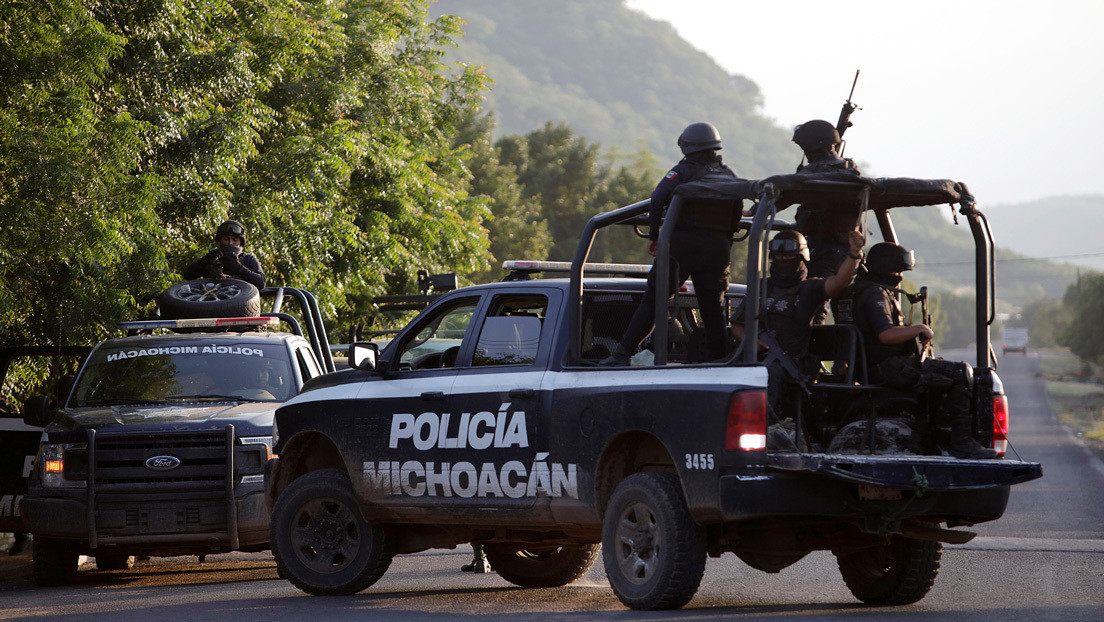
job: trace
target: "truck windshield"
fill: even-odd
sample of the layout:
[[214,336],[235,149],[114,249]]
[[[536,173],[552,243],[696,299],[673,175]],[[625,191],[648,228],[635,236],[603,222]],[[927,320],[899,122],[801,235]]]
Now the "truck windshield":
[[287,350],[283,345],[221,341],[204,343],[172,343],[108,346],[101,347],[92,354],[80,376],[71,407],[132,404],[173,403],[184,401],[250,401],[283,402],[294,394],[294,385]]

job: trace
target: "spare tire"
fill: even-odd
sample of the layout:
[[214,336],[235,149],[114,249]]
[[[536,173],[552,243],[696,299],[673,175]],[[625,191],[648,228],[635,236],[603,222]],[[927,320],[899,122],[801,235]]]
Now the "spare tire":
[[158,300],[162,318],[171,319],[226,317],[254,317],[259,315],[261,306],[259,290],[253,285],[243,280],[226,278],[221,280],[211,279],[194,279],[172,285],[158,296]]

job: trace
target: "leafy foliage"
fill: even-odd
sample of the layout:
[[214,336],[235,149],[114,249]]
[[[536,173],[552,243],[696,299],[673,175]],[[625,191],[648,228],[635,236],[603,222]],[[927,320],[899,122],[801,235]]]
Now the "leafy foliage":
[[314,289],[333,318],[353,314],[358,300],[386,289],[393,274],[418,267],[485,267],[485,201],[466,194],[468,152],[452,142],[456,127],[477,108],[485,77],[473,67],[446,67],[443,48],[461,33],[454,18],[426,22],[426,0],[232,0],[212,4],[179,0],[56,0],[46,11],[37,3],[15,0],[0,7],[0,123],[0,343],[90,343],[104,337],[106,326],[131,314],[177,277],[176,271],[210,244],[211,233],[220,220],[232,216],[248,225],[250,249],[259,256],[271,283]]
[[1063,301],[1069,312],[1069,321],[1058,335],[1059,344],[1069,347],[1071,352],[1087,362],[1104,365],[1104,324],[1098,320],[1104,315],[1104,274],[1092,273],[1082,277],[1067,290]]

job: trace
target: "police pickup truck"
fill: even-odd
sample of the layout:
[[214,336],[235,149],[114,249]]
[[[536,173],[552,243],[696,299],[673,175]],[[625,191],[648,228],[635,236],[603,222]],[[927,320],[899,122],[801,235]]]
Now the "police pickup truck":
[[[597,366],[620,337],[645,287],[641,278],[587,276],[620,267],[584,264],[596,232],[612,224],[643,225],[648,207],[647,201],[596,216],[586,227],[567,278],[517,280],[458,289],[437,299],[384,348],[354,343],[349,356],[353,368],[311,380],[300,395],[278,409],[273,435],[277,455],[266,471],[266,492],[272,505],[271,544],[281,575],[310,594],[352,594],[382,577],[395,554],[481,543],[495,572],[523,588],[566,585],[584,574],[601,553],[611,587],[623,604],[636,609],[678,608],[690,600],[699,586],[707,557],[732,552],[753,568],[776,573],[815,550],[832,550],[848,588],[864,603],[895,605],[916,602],[928,592],[938,572],[942,542],[963,543],[975,535],[961,528],[1001,517],[1012,485],[1042,476],[1040,464],[1013,460],[959,460],[886,441],[926,416],[926,402],[867,384],[858,332],[828,327],[821,351],[830,371],[810,382],[784,422],[769,419],[766,404],[767,371],[753,347],[739,348],[725,362],[703,362],[696,300],[691,289],[680,290],[670,304],[657,295],[658,327],[630,367]],[[740,234],[748,249],[747,287],[731,286],[728,305],[743,305],[749,334],[756,334],[768,233],[792,226],[775,217],[781,206],[816,200],[849,201],[876,216],[884,239],[897,240],[887,211],[893,207],[958,202],[978,244],[978,304],[990,304],[992,246],[982,213],[947,183],[885,180],[838,181],[808,177],[763,192]],[[979,365],[973,371],[975,438],[1005,453],[1009,410],[989,350],[990,307],[978,308]],[[742,190],[704,182],[682,184],[659,235],[658,283],[664,283],[672,222],[699,197],[738,201]],[[849,435],[860,443],[834,448],[835,437]]]
[[[315,300],[307,291],[290,288],[267,288],[259,292],[247,283],[231,280],[195,282],[172,302],[183,315],[204,315],[206,311],[222,312],[251,287],[255,310],[261,298],[272,300],[271,312],[255,317],[196,317],[119,323],[128,336],[109,339],[91,349],[60,409],[51,409],[44,398],[29,400],[23,416],[29,426],[46,426],[28,490],[21,504],[24,523],[34,538],[33,572],[38,585],[65,584],[74,576],[79,554],[94,555],[98,569],[129,568],[136,555],[163,556],[268,549],[268,510],[263,497],[263,467],[271,455],[271,430],[275,407],[299,393],[304,382],[334,368]],[[297,301],[299,317],[283,312],[284,299]],[[291,332],[273,331],[283,322]]]

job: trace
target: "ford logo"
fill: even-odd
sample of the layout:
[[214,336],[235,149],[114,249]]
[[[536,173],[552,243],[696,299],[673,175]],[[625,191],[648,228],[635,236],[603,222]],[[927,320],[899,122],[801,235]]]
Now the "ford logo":
[[181,459],[171,455],[159,455],[148,458],[145,462],[145,466],[150,469],[156,471],[165,471],[172,470],[180,466],[182,463]]

